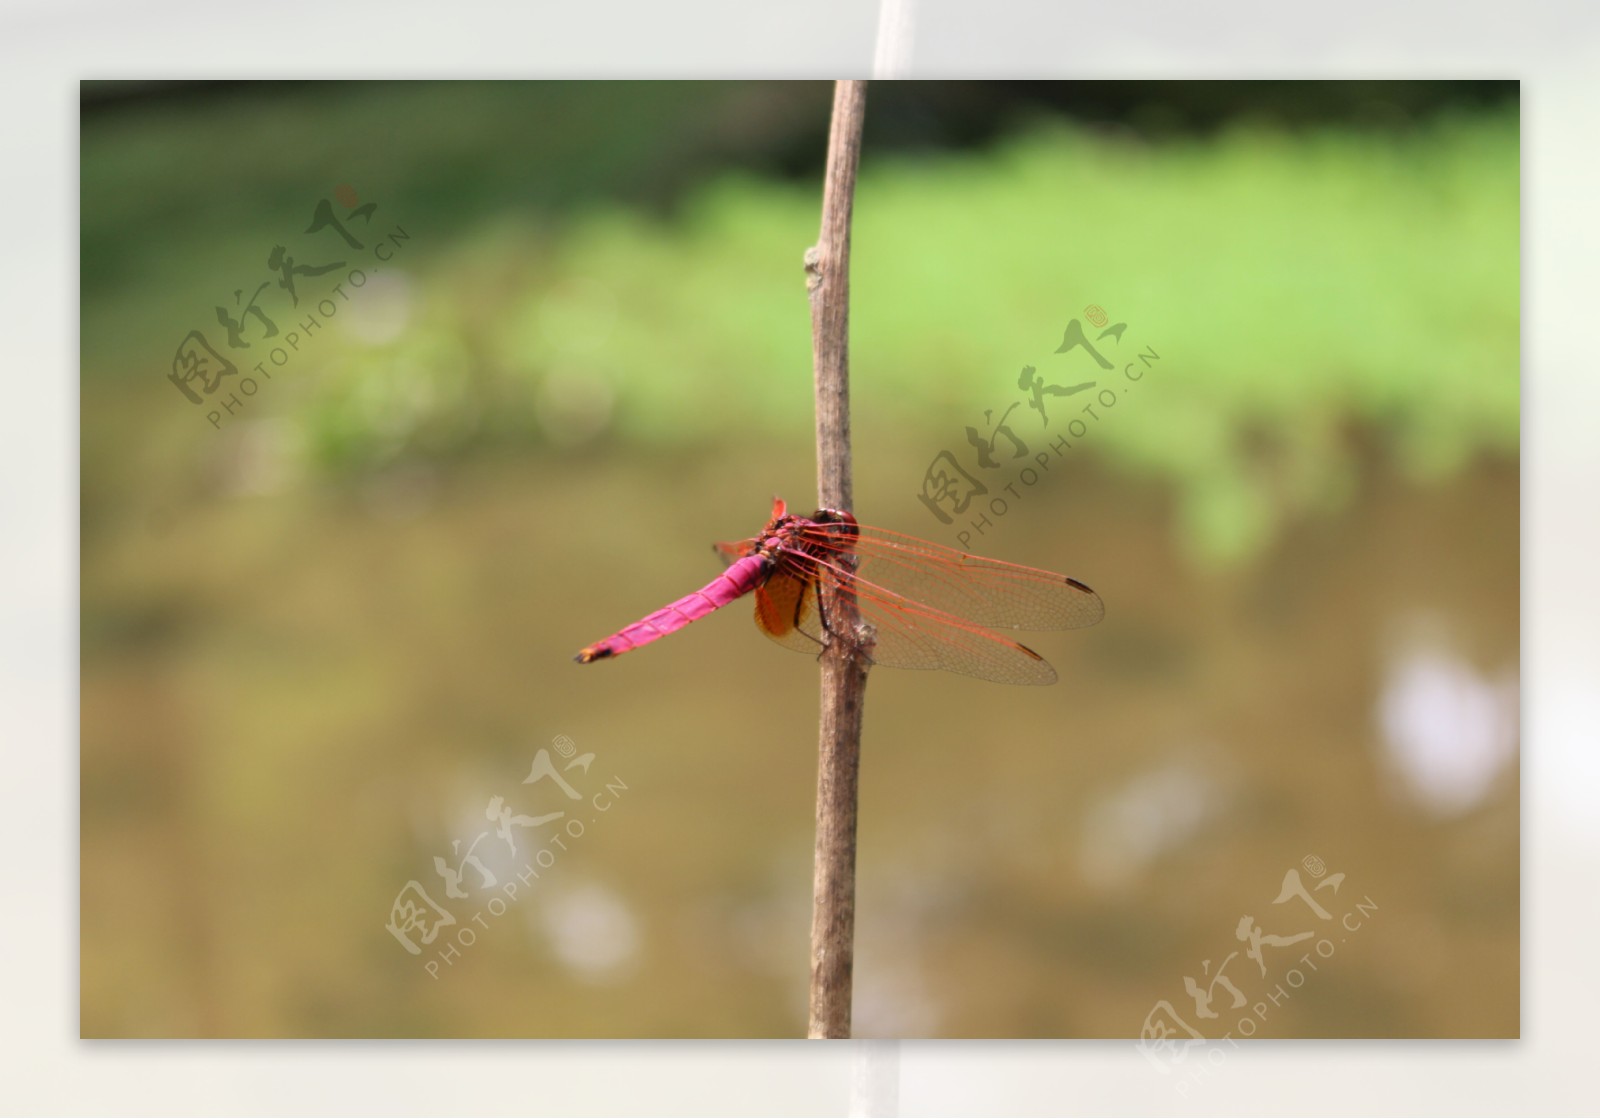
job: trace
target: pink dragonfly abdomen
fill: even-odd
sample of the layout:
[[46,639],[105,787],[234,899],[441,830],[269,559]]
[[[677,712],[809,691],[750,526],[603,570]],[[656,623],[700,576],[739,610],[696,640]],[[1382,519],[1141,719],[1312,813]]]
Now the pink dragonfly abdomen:
[[683,597],[609,637],[580,651],[574,659],[581,664],[616,656],[665,636],[744,596],[762,584],[769,572],[770,561],[761,555],[750,555],[737,560],[703,588]]

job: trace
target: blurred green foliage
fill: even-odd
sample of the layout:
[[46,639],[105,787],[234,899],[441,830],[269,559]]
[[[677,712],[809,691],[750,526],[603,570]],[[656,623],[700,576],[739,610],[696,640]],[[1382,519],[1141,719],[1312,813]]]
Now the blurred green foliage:
[[[1341,436],[1350,423],[1381,430],[1411,474],[1449,475],[1480,451],[1515,454],[1518,437],[1518,185],[1514,120],[1470,124],[1452,123],[1404,141],[1338,131],[1299,138],[1245,130],[1212,142],[1155,148],[1060,128],[1020,138],[981,163],[962,156],[896,161],[863,171],[853,257],[853,390],[859,415],[943,423],[956,447],[963,426],[1017,398],[1016,369],[1028,362],[1047,370],[1064,325],[1089,302],[1102,303],[1163,354],[1158,380],[1092,436],[1118,464],[1177,485],[1199,550],[1209,557],[1239,556],[1263,542],[1278,509],[1337,497],[1351,484],[1357,449]],[[546,288],[528,299],[497,358],[533,386],[555,374],[592,379],[617,396],[616,430],[627,441],[679,443],[709,440],[731,422],[780,435],[802,408],[809,341],[794,259],[814,221],[814,192],[731,179],[699,195],[681,223],[665,229],[621,213],[586,220],[565,240]]]
[[[1292,132],[1256,125],[1151,145],[1129,131],[1039,124],[983,153],[867,156],[858,192],[853,264],[853,387],[859,431],[880,422],[928,436],[925,457],[904,467],[908,493],[939,449],[965,450],[962,429],[1018,400],[1017,370],[1026,363],[1048,372],[1064,325],[1096,302],[1162,354],[1161,374],[1092,435],[1093,448],[1118,468],[1175,486],[1190,552],[1216,562],[1252,554],[1291,512],[1340,507],[1373,436],[1411,477],[1444,478],[1479,453],[1515,455],[1519,428],[1518,124],[1514,112],[1492,111],[1396,130],[1337,128]],[[693,446],[740,438],[804,437],[809,428],[809,327],[799,257],[816,232],[816,187],[729,171],[687,189],[671,213],[603,199],[553,220],[547,209],[580,193],[582,175],[610,178],[652,165],[669,145],[644,125],[614,137],[614,156],[578,161],[576,138],[604,106],[562,120],[533,205],[513,208],[488,202],[515,168],[481,153],[499,150],[469,112],[471,91],[446,86],[408,118],[422,136],[462,133],[425,162],[392,152],[362,196],[380,202],[377,225],[407,229],[402,282],[359,312],[387,323],[375,331],[327,330],[272,387],[260,412],[286,417],[311,467],[336,474],[517,445]],[[84,233],[85,363],[99,370],[118,361],[102,347],[123,323],[137,336],[177,338],[268,245],[298,232],[322,183],[294,191],[304,165],[261,184],[247,222],[220,237],[229,204],[187,228],[166,223],[157,267],[181,268],[185,283],[109,284],[122,264],[142,256],[130,212],[100,209]],[[85,195],[150,158],[149,135],[85,151]],[[368,135],[382,129],[376,110],[358,98],[325,110],[348,117],[335,133]],[[691,87],[646,100],[646,117],[660,125],[707,95]],[[167,160],[180,161],[192,121],[151,125]],[[274,103],[250,135],[259,135],[302,107]],[[456,154],[477,152],[466,176]]]

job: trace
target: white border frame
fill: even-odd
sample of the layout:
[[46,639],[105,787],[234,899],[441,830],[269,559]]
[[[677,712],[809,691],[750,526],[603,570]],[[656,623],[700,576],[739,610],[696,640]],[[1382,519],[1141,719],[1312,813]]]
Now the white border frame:
[[77,1040],[77,79],[112,76],[398,75],[465,76],[854,76],[870,70],[877,15],[872,5],[829,0],[792,5],[610,3],[516,8],[458,2],[446,23],[419,25],[436,7],[405,11],[363,0],[338,8],[289,0],[271,9],[172,1],[136,7],[86,0],[0,5],[0,76],[7,263],[0,271],[8,389],[0,417],[0,588],[0,740],[6,744],[0,848],[32,869],[13,878],[1,936],[0,1109],[33,1114],[833,1114],[847,1111],[916,1114],[1582,1114],[1600,1105],[1591,1076],[1591,1001],[1600,988],[1593,938],[1600,867],[1600,690],[1593,566],[1600,542],[1593,511],[1600,488],[1600,380],[1589,372],[1600,238],[1596,209],[1600,5],[1381,4],[1364,0],[1329,8],[1141,2],[1101,6],[917,3],[913,49],[894,52],[894,67],[912,77],[1522,77],[1524,81],[1524,636],[1524,1040],[1519,1042],[1258,1043],[1232,1056],[1203,1091],[1179,1098],[1128,1043],[120,1043]]

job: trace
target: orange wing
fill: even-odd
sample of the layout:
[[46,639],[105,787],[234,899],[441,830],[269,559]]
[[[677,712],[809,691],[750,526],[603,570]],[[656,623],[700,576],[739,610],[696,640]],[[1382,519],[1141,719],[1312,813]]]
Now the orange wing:
[[758,628],[781,645],[797,651],[820,654],[824,646],[816,602],[816,583],[781,567],[755,593],[755,620]]

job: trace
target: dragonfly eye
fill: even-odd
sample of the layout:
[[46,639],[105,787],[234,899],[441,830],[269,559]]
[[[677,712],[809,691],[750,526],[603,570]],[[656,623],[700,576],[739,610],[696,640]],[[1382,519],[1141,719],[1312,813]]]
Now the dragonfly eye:
[[831,527],[833,535],[847,541],[853,541],[859,537],[858,523],[852,514],[845,511],[830,509],[818,509],[811,519],[814,524]]

